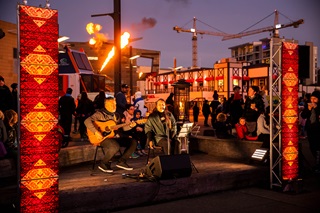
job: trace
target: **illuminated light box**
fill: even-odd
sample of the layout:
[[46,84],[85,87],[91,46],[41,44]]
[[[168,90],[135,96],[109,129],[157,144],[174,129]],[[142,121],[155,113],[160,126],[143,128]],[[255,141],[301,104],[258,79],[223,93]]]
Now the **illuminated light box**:
[[282,73],[282,116],[282,156],[282,180],[294,180],[298,178],[298,130],[298,91],[298,45],[293,43],[283,42],[282,45],[282,61],[281,65]]
[[59,29],[58,26],[58,11],[45,8],[41,8],[23,5],[18,5],[20,45],[20,83],[20,158],[20,208],[21,212],[58,212],[59,202],[58,177],[59,171],[59,166],[58,155],[60,146],[57,132],[52,131],[58,122],[58,36]]

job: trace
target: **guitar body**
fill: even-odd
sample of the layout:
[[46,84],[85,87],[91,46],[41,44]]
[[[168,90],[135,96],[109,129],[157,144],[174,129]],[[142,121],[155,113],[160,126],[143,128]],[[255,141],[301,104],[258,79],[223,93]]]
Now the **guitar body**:
[[99,145],[101,142],[107,138],[113,138],[115,135],[114,130],[113,132],[112,127],[117,126],[115,121],[111,120],[108,121],[104,122],[101,122],[97,121],[93,122],[93,123],[96,129],[103,135],[104,134],[108,134],[100,140],[99,141],[96,137],[93,132],[92,132],[88,129],[87,128],[87,133],[89,141],[93,144],[95,145]]
[[127,123],[121,124],[116,125],[116,122],[113,120],[111,120],[103,122],[96,121],[94,122],[93,123],[95,127],[104,137],[100,140],[98,140],[94,134],[94,132],[92,132],[88,129],[87,128],[87,133],[89,141],[94,145],[98,145],[104,140],[107,138],[112,138],[115,136],[114,129],[117,129],[128,125],[132,127],[137,124],[142,124],[146,122],[148,120],[146,119],[142,119],[131,123]]

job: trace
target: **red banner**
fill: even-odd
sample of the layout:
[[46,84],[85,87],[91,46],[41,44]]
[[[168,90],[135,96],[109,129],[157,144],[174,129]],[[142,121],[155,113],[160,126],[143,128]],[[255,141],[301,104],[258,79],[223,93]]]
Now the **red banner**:
[[59,146],[58,135],[53,130],[57,123],[58,115],[58,29],[58,11],[50,9],[19,5],[20,62],[20,130],[21,134],[20,141],[20,212],[58,212],[59,196],[58,184],[59,164],[58,158]]

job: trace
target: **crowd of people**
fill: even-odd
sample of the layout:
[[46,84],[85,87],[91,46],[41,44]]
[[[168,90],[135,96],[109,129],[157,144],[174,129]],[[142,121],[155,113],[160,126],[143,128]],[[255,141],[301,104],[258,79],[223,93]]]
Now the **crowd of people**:
[[[133,170],[127,163],[128,158],[137,158],[147,154],[145,148],[161,147],[165,154],[179,154],[177,134],[177,126],[173,108],[175,95],[171,92],[167,99],[159,99],[150,115],[140,91],[135,92],[133,100],[127,101],[127,94],[130,87],[126,84],[121,84],[121,90],[114,96],[107,96],[103,90],[91,101],[85,91],[78,95],[76,101],[72,96],[72,89],[68,88],[64,96],[60,97],[58,104],[59,110],[59,124],[63,130],[62,147],[67,147],[71,139],[70,134],[73,126],[74,134],[79,133],[82,141],[90,139],[87,133],[91,132],[98,142],[97,144],[105,149],[105,155],[98,168],[104,172],[113,173],[111,162],[115,154],[119,152],[121,147],[126,147],[116,165],[120,169]],[[231,97],[227,98],[219,96],[218,92],[214,90],[212,102],[205,100],[200,108],[197,102],[191,103],[194,122],[198,124],[198,118],[201,110],[204,120],[204,126],[214,128],[216,137],[221,139],[234,138],[241,140],[254,140],[262,142],[262,147],[269,148],[270,133],[280,126],[270,126],[269,104],[264,87],[250,86],[245,99],[240,92],[240,87],[235,86]],[[16,156],[18,144],[17,137],[17,125],[18,119],[17,108],[18,104],[17,91],[17,84],[11,84],[12,92],[5,84],[4,78],[0,75],[0,140],[3,146],[0,156]],[[304,139],[308,139],[311,152],[316,161],[316,170],[320,172],[320,144],[318,140],[320,136],[320,109],[318,105],[320,98],[320,91],[315,90],[312,94],[304,94],[299,99],[299,136]],[[107,126],[100,127],[98,122],[107,122]],[[236,134],[232,134],[234,127]]]
[[[240,87],[236,86],[233,91],[234,92],[228,100],[225,98],[219,101],[219,94],[214,90],[213,99],[209,105],[209,100],[204,100],[202,108],[202,113],[204,117],[204,126],[215,128],[215,134],[217,138],[237,138],[240,140],[245,140],[258,141],[262,142],[261,148],[270,148],[270,131],[274,132],[281,127],[278,125],[270,126],[270,107],[267,98],[264,86],[250,86],[246,97],[242,98],[240,91]],[[302,93],[303,96],[299,98],[299,137],[302,139],[308,139],[310,150],[315,160],[315,171],[320,172],[320,145],[319,141],[320,135],[320,107],[318,106],[320,98],[320,91],[316,90],[310,94]],[[198,122],[198,117],[194,117],[194,122]],[[211,116],[211,125],[209,125],[209,116]],[[235,129],[235,134],[231,133],[233,128]],[[279,116],[276,111],[273,116]]]
[[0,158],[7,157],[11,157],[15,160],[17,160],[18,138],[17,136],[18,110],[17,84],[13,83],[11,86],[12,90],[5,84],[5,79],[0,75]]

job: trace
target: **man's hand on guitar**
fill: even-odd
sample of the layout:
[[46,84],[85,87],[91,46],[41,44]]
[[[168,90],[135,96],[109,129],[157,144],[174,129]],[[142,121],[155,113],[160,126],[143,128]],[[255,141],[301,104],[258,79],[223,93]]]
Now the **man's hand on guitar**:
[[153,141],[149,141],[149,145],[150,149],[154,149]]
[[94,134],[97,139],[98,141],[99,139],[99,141],[103,139],[103,138],[102,134],[98,131],[97,130]]

